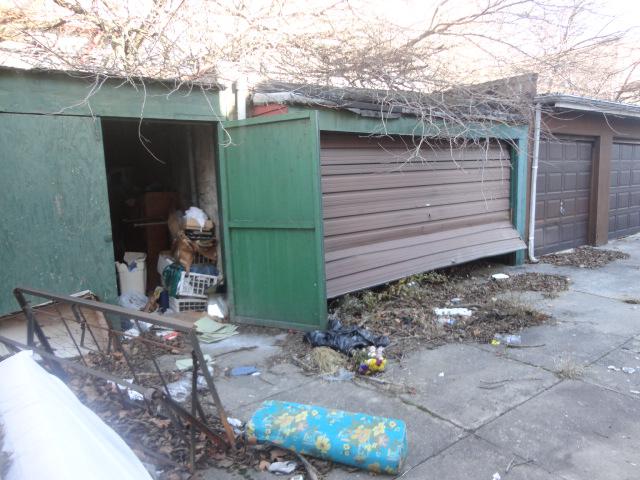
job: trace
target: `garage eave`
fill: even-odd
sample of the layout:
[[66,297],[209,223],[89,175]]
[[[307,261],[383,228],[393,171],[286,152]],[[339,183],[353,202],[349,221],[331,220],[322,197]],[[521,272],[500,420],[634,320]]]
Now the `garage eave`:
[[631,104],[597,99],[572,95],[540,95],[535,98],[535,102],[552,108],[558,110],[573,110],[613,115],[623,117],[640,118],[640,105]]

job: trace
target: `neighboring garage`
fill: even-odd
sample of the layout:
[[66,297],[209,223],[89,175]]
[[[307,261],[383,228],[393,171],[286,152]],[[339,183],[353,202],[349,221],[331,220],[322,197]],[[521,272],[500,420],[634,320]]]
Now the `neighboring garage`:
[[535,255],[545,254],[588,244],[601,245],[612,239],[640,232],[640,106],[565,95],[541,95],[535,100],[542,108],[535,205]]
[[626,142],[614,142],[613,147],[611,167],[611,180],[609,200],[609,238],[615,238],[640,232],[640,143]]
[[536,205],[536,236],[537,252],[542,254],[570,248],[588,243],[589,207],[593,163],[592,159],[593,141],[559,137],[559,138],[542,140],[540,144]]

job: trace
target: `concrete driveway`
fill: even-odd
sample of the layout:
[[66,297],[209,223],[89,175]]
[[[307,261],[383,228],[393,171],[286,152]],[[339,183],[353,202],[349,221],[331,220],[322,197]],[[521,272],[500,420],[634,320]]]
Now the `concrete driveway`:
[[[629,302],[640,299],[640,235],[609,243],[608,247],[628,252],[631,257],[595,270],[539,264],[501,269],[509,273],[532,271],[563,274],[571,278],[571,288],[554,299],[523,293],[525,299],[553,316],[549,324],[522,331],[522,343],[532,348],[507,349],[479,344],[451,344],[435,349],[415,352],[388,370],[384,377],[414,386],[416,394],[395,394],[346,382],[327,382],[316,377],[305,377],[297,367],[284,363],[269,366],[264,360],[278,350],[276,338],[263,337],[233,341],[263,344],[257,350],[221,356],[219,368],[251,362],[262,364],[260,377],[220,378],[218,387],[232,415],[246,420],[262,399],[273,398],[400,418],[408,424],[409,458],[402,479],[492,479],[496,473],[503,479],[613,479],[640,479],[640,306]],[[276,478],[271,474],[246,471],[241,474],[213,469],[204,473],[201,478]],[[362,479],[375,477],[364,472],[350,472],[338,467],[329,474],[328,479]],[[218,350],[231,347],[223,344],[212,347]]]

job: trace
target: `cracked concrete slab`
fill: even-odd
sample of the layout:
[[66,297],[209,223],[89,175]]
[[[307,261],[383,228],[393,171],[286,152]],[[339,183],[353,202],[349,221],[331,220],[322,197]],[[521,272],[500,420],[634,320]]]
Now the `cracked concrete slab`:
[[564,381],[478,430],[476,434],[502,449],[509,450],[524,458],[531,458],[547,470],[569,480],[600,479],[627,479],[640,478],[640,423],[636,420],[640,414],[640,401],[579,381]]
[[417,389],[417,395],[403,395],[404,400],[467,429],[475,429],[557,382],[557,378],[549,372],[504,358],[471,345],[451,344],[432,350],[420,351],[406,357],[402,363],[403,367],[393,366],[385,376],[396,382],[403,382]]
[[260,375],[254,375],[234,377],[228,377],[223,374],[216,376],[215,380],[217,389],[224,405],[228,406],[229,413],[237,417],[246,405],[254,404],[279,393],[290,391],[313,381],[310,377],[303,375],[298,368],[289,364],[281,364],[268,369],[260,369]]
[[[576,291],[572,291],[554,299],[550,299],[532,304],[538,309],[553,316],[554,319],[560,322],[573,322],[577,324],[585,324],[594,330],[606,333],[630,337],[629,336],[640,334],[640,306],[628,304],[621,301]],[[640,280],[640,271],[637,276]],[[640,281],[636,281],[640,286]]]
[[529,364],[542,367],[551,371],[556,371],[563,362],[571,361],[584,366],[589,364],[626,342],[627,338],[622,336],[602,333],[581,324],[574,325],[568,324],[557,324],[553,325],[543,325],[524,329],[520,334],[523,346],[508,349],[505,345],[494,346],[486,344],[480,346],[480,348]]
[[403,478],[407,480],[440,479],[483,479],[490,480],[496,472],[504,479],[517,480],[560,480],[560,477],[553,475],[534,464],[505,450],[496,448],[486,441],[474,435],[470,435],[452,446],[437,456],[430,459],[408,472]]
[[608,388],[633,397],[640,400],[640,338],[635,338],[630,340],[620,347],[604,357],[600,359],[586,370],[583,377],[585,381]]

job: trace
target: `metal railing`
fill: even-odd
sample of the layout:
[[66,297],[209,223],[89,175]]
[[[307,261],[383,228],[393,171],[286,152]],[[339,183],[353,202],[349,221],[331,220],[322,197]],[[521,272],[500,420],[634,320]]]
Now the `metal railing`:
[[[52,373],[64,379],[68,376],[67,368],[113,383],[123,402],[130,404],[126,390],[137,392],[151,414],[153,402],[161,402],[169,419],[175,424],[182,440],[189,445],[191,469],[195,467],[195,430],[202,432],[217,448],[224,451],[235,446],[235,436],[218,393],[192,323],[184,320],[124,308],[84,298],[55,294],[31,288],[19,287],[14,289],[14,294],[26,319],[26,343],[0,335],[0,343],[15,351],[31,350],[38,354]],[[157,328],[175,330],[184,340],[184,345],[179,349],[180,353],[190,353],[192,361],[190,409],[186,408],[172,396],[168,377],[173,373],[161,367],[157,359],[164,353],[176,353],[176,347],[169,342],[144,334],[135,336],[119,329],[122,320],[129,320],[142,332],[143,322]],[[214,431],[203,406],[207,394],[212,398],[223,432]],[[206,384],[205,393],[198,394],[198,374],[203,376]],[[46,304],[34,307],[26,295],[46,300]],[[63,347],[74,351],[78,355],[56,355]],[[58,337],[52,340],[46,329],[57,331]],[[114,372],[127,373],[132,382]],[[151,362],[151,372],[144,371]],[[141,355],[145,362],[139,362]]]

